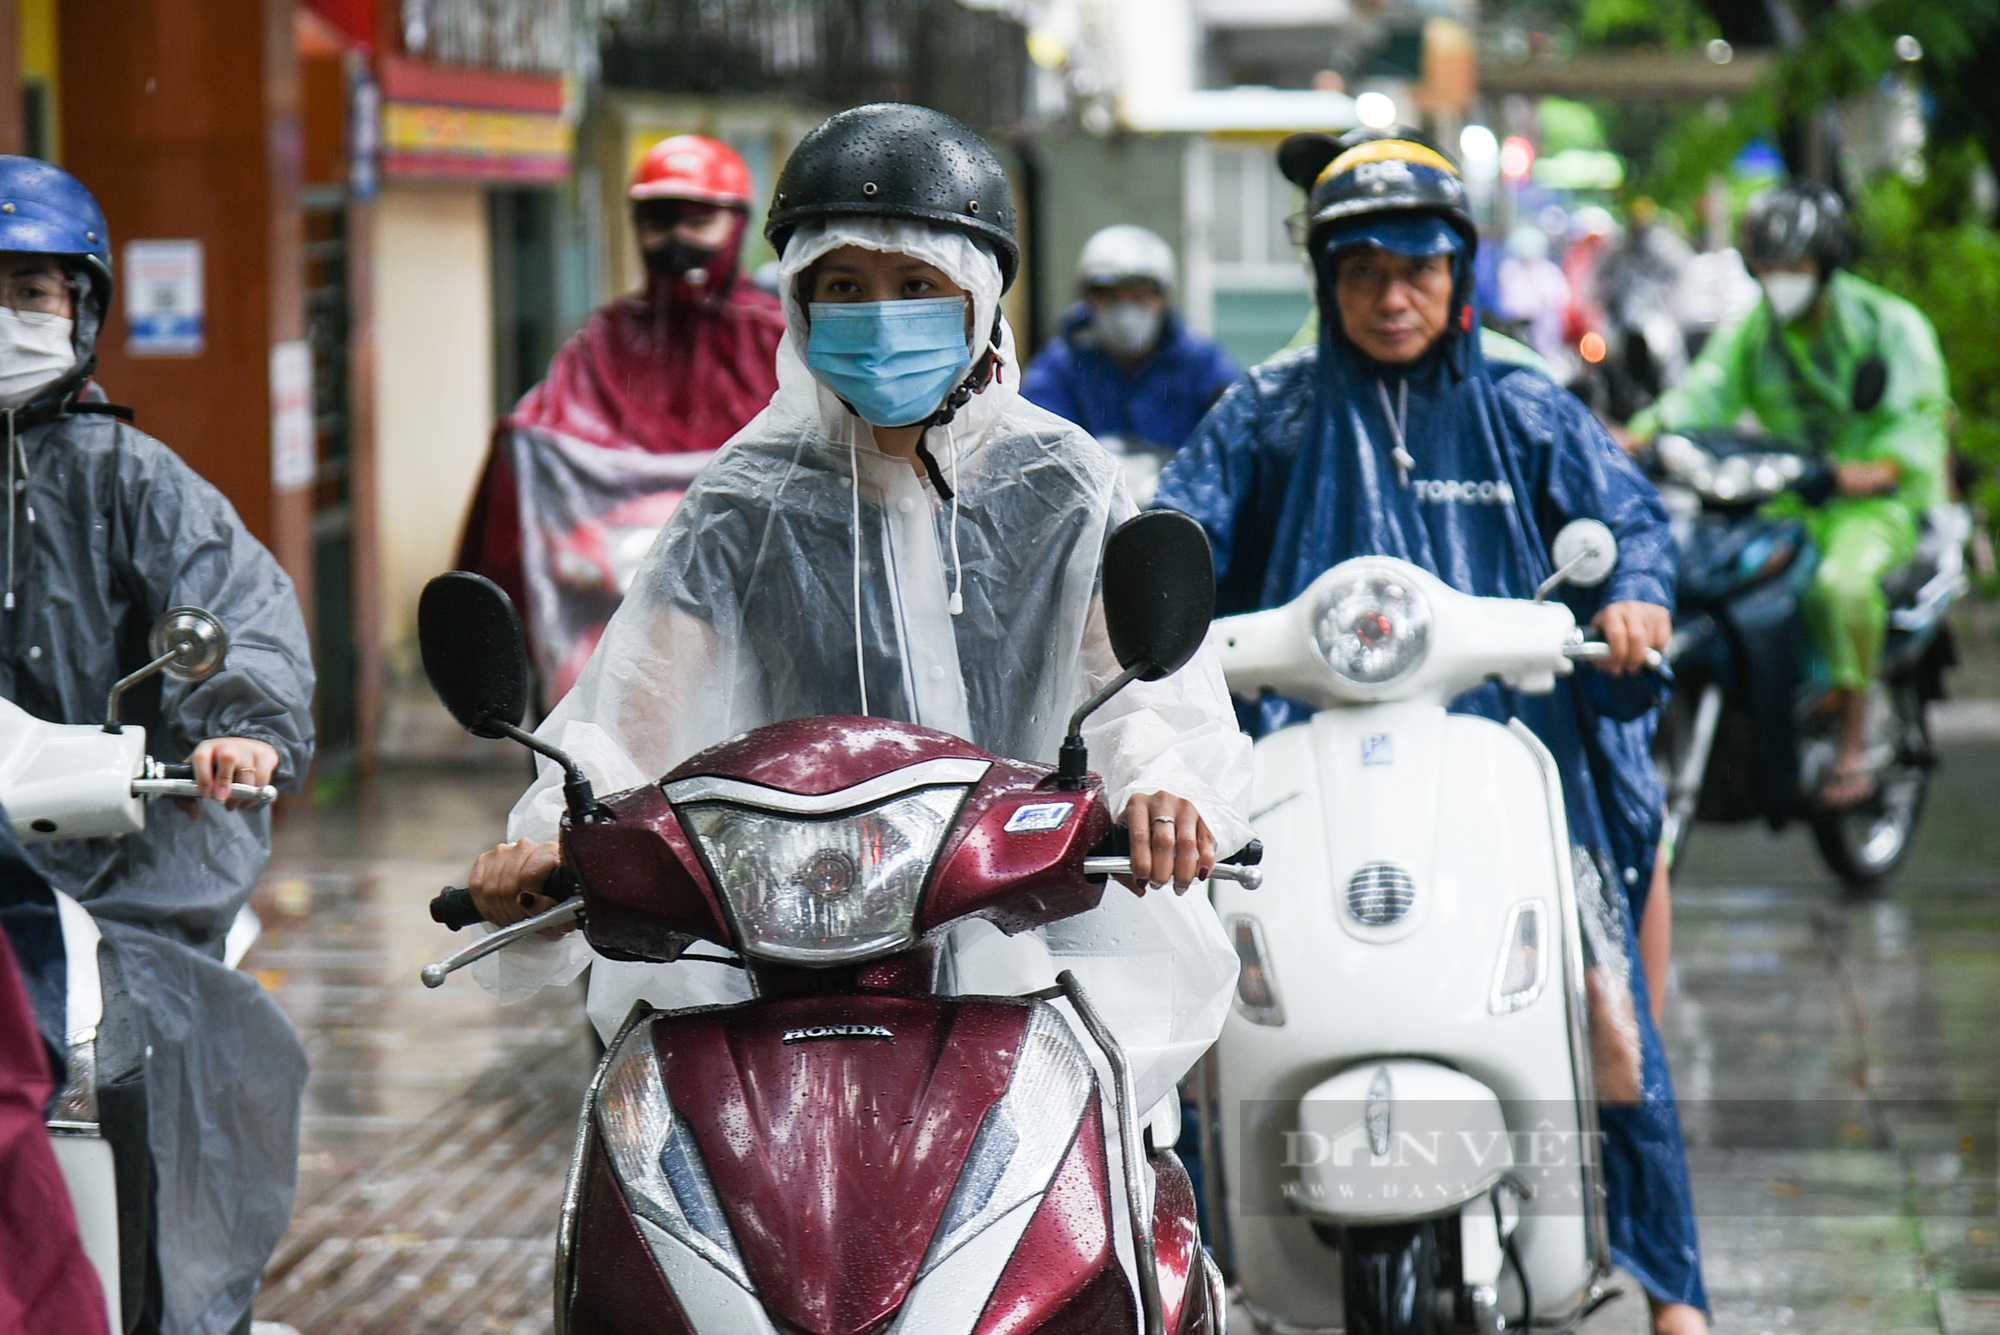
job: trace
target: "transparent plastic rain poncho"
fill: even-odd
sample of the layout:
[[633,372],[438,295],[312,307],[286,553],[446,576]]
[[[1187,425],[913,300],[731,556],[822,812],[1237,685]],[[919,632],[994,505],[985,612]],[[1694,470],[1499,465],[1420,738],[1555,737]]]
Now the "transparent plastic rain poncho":
[[[575,757],[602,792],[648,784],[699,749],[765,723],[812,715],[865,713],[938,727],[1005,756],[1053,764],[1070,712],[1117,671],[1094,593],[1107,532],[1135,510],[1114,459],[1078,428],[1020,399],[1013,335],[997,314],[1001,283],[992,255],[960,233],[899,221],[848,220],[801,228],[788,245],[780,274],[791,329],[779,351],[777,395],[700,475],[656,544],[579,681],[539,730]],[[1160,1100],[1219,1032],[1238,964],[1204,895],[1156,890],[1140,898],[1112,884],[1098,910],[1013,939],[980,921],[955,928],[945,962],[945,982],[957,993],[999,995],[1048,985],[1058,968],[1074,968],[1129,1051],[1143,1107]],[[807,314],[794,289],[811,262],[845,244],[920,257],[971,292],[972,329],[997,337],[1001,376],[925,439],[957,497],[943,502],[906,461],[877,452],[867,427],[813,378],[804,361]],[[1175,676],[1127,688],[1093,718],[1085,736],[1115,812],[1134,791],[1167,790],[1195,802],[1225,853],[1246,843],[1249,760],[1215,657],[1205,651]],[[712,964],[638,965],[597,960],[591,974],[589,1012],[608,1035],[640,996],[665,1009],[747,997],[741,972]],[[495,955],[478,974],[503,1000],[575,975],[592,957],[579,935]],[[548,762],[513,812],[509,837],[554,838],[561,811],[560,774]]]

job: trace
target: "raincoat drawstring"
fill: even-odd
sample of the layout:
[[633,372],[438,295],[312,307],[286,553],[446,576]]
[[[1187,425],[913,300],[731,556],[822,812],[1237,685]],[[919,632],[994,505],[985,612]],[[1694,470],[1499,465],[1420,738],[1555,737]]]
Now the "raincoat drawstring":
[[949,615],[958,616],[963,613],[964,605],[962,594],[963,573],[958,540],[958,526],[960,507],[958,488],[958,473],[959,451],[951,425],[947,422],[946,427],[948,443],[950,447],[951,494],[950,546],[953,566],[953,583],[949,606]]
[[856,653],[857,684],[860,698],[860,713],[865,716],[869,714],[861,604],[862,592],[862,563],[860,551],[861,532],[860,517],[860,492],[856,419],[851,413],[848,418],[847,439],[850,463],[852,578],[854,626]]
[[20,493],[27,479],[28,471],[24,449],[17,434],[16,416],[18,410],[11,408],[6,409],[8,469],[7,492],[8,499],[7,550],[7,578],[3,604],[6,611],[14,610],[16,606],[16,521]]
[[1394,440],[1391,456],[1399,471],[1399,483],[1407,487],[1415,461],[1406,448],[1406,435],[1408,396],[1408,379],[1399,380],[1398,406],[1392,411],[1385,383],[1378,377],[1376,386],[1384,413]]

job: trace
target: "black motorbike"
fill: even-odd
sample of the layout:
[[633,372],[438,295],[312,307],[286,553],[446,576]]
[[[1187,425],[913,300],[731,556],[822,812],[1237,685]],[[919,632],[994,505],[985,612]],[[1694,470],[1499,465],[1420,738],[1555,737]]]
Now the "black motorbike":
[[1944,697],[1944,673],[1957,659],[1945,613],[1967,587],[1962,556],[1971,521],[1961,506],[1942,506],[1925,518],[1914,558],[1883,581],[1891,606],[1888,639],[1868,704],[1866,766],[1877,782],[1874,796],[1853,808],[1829,809],[1817,797],[1837,762],[1841,721],[1816,673],[1801,606],[1819,558],[1800,522],[1761,514],[1762,504],[1790,490],[1817,504],[1833,493],[1833,469],[1822,459],[1763,439],[1720,434],[1660,436],[1651,458],[1680,548],[1677,625],[1667,654],[1677,680],[1653,747],[1669,796],[1662,842],[1671,863],[1682,852],[1695,822],[1765,821],[1774,829],[1805,819],[1829,868],[1851,888],[1871,887],[1893,872],[1909,851],[1936,758],[1925,719],[1928,704]]

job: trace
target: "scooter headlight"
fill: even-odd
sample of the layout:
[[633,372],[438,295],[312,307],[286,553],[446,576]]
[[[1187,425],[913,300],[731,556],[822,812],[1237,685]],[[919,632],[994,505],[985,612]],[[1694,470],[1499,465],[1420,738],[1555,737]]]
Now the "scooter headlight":
[[1094,1070],[1066,1022],[1050,1006],[1038,1005],[1030,1016],[1007,1090],[982,1121],[919,1274],[929,1274],[969,1241],[1049,1188],[1070,1147],[1094,1086]]
[[1324,593],[1312,618],[1313,643],[1329,670],[1344,681],[1359,686],[1381,685],[1405,676],[1421,665],[1427,653],[1432,610],[1423,592],[1406,579],[1389,571],[1363,570],[1334,581]]
[[689,1246],[748,1289],[750,1282],[699,1149],[684,1123],[676,1116],[665,1089],[651,1025],[630,1029],[596,1096],[595,1118],[600,1138],[634,1216]]
[[969,789],[965,785],[927,787],[869,807],[824,818],[769,812],[722,801],[690,803],[678,809],[684,826],[694,835],[734,916],[743,953],[765,959],[816,964],[855,962],[902,950],[914,940],[917,900],[945,833]]

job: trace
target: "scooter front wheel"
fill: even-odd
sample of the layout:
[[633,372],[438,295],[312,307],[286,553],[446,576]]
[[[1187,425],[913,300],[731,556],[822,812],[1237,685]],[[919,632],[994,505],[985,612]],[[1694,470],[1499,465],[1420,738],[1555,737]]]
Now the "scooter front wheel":
[[1435,1223],[1426,1222],[1349,1228],[1342,1238],[1341,1252],[1345,1335],[1427,1335],[1436,1329],[1437,1284],[1440,1258]]

